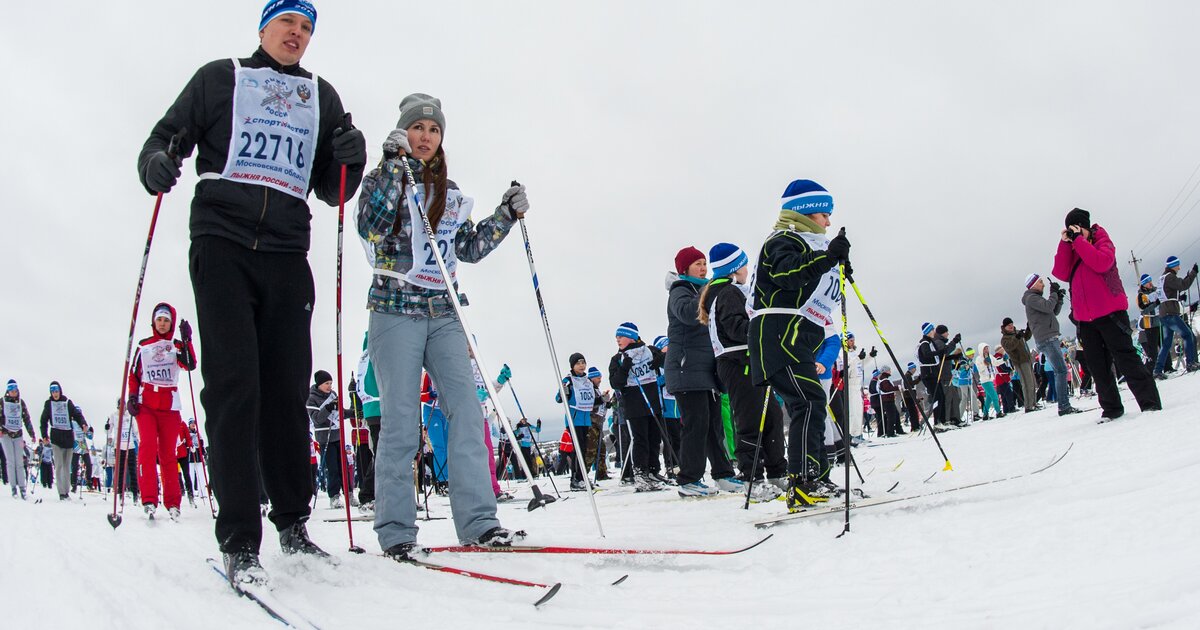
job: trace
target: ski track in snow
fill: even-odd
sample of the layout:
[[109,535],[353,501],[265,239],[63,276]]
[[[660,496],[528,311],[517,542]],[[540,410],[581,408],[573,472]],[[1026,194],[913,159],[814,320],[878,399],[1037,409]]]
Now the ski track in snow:
[[[340,559],[340,565],[281,556],[271,525],[264,520],[263,562],[281,599],[322,628],[383,628],[416,622],[448,628],[485,627],[675,628],[840,626],[848,621],[892,628],[1059,628],[1200,627],[1200,487],[1194,481],[1200,471],[1200,377],[1190,376],[1159,384],[1166,411],[1141,414],[1126,390],[1126,417],[1098,426],[1099,409],[1059,419],[1053,406],[1031,414],[1019,413],[939,436],[955,468],[922,483],[943,461],[929,436],[901,437],[885,448],[855,450],[876,468],[865,489],[878,496],[898,480],[897,497],[1020,473],[1043,466],[1074,441],[1070,456],[1043,474],[953,493],[852,512],[852,532],[839,540],[843,516],[825,516],[771,528],[774,538],[744,554],[724,557],[437,554],[434,561],[525,580],[564,583],[558,597],[538,610],[531,605],[543,590],[492,584],[348,553],[345,523],[321,522],[343,512],[319,508],[308,525],[315,541]],[[112,502],[85,493],[85,505],[57,502],[52,491],[39,488],[29,504],[8,499],[6,486],[0,500],[4,578],[28,580],[4,615],[13,628],[45,624],[48,614],[57,628],[82,623],[101,628],[282,628],[252,603],[238,598],[204,562],[217,554],[208,507],[185,508],[181,522],[146,523],[138,505],[126,504],[123,525],[113,531],[104,518]],[[500,505],[503,525],[529,531],[528,544],[681,548],[728,548],[746,545],[764,534],[750,523],[785,510],[781,501],[742,508],[741,498],[680,501],[672,489],[656,494],[596,494],[608,539],[599,539],[585,494],[531,513],[513,504]],[[456,544],[451,520],[420,522],[423,545]],[[380,551],[369,522],[354,523],[355,542],[374,554]],[[449,516],[447,500],[431,496],[433,515]],[[510,484],[522,507],[530,492],[524,484]],[[608,584],[627,572],[631,577],[619,587]]]

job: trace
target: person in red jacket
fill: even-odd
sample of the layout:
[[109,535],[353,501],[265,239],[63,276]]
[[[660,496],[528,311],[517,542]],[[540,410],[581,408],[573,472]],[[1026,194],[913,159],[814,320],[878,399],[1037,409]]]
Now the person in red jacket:
[[1111,420],[1123,416],[1124,410],[1112,366],[1122,374],[1142,411],[1160,410],[1162,405],[1155,381],[1140,359],[1132,342],[1132,332],[1127,311],[1129,304],[1119,276],[1114,244],[1104,228],[1091,222],[1089,212],[1076,208],[1067,214],[1054,260],[1053,275],[1070,285],[1072,318],[1077,324],[1079,340],[1086,349],[1087,366],[1095,381],[1103,419]]
[[176,449],[176,458],[183,481],[183,487],[186,491],[190,506],[195,508],[194,493],[189,454],[193,448],[193,444],[190,430],[187,424],[180,418],[180,426],[176,440],[177,444]]
[[560,439],[559,452],[560,455],[558,460],[556,473],[561,474],[571,470],[574,447],[569,429],[565,428],[563,434]]
[[153,308],[152,335],[139,343],[128,378],[129,394],[127,409],[137,420],[141,443],[138,452],[138,480],[145,512],[150,519],[154,518],[159,496],[159,477],[156,468],[161,461],[163,502],[173,520],[178,519],[181,496],[176,454],[178,435],[182,427],[178,378],[180,369],[191,371],[196,367],[196,356],[191,341],[191,327],[185,320],[179,324],[181,340],[174,340],[176,312],[168,303],[160,303]]

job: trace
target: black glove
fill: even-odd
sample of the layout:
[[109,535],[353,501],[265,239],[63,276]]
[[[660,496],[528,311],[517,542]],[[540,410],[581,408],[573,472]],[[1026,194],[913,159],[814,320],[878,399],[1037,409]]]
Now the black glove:
[[165,151],[159,151],[152,154],[146,162],[144,177],[145,184],[151,190],[157,193],[168,193],[176,183],[181,173],[182,160],[178,158],[173,158]]
[[333,156],[338,163],[346,165],[361,165],[366,163],[366,143],[364,135],[360,130],[353,128],[347,129],[340,127],[333,131]]
[[878,353],[875,347],[872,347],[870,352],[869,355],[870,357],[874,358],[876,357]]
[[1050,290],[1054,293],[1058,293],[1061,289],[1061,285],[1060,285],[1052,280],[1050,283]]
[[845,276],[849,281],[853,281],[853,269],[850,261],[851,260],[847,259],[842,262],[844,268],[843,271]]
[[951,343],[951,345],[956,345],[960,343],[961,339],[961,334],[957,334],[952,338]]
[[347,393],[357,393],[357,383],[352,375],[348,382]]
[[140,411],[140,404],[136,394],[130,394],[126,406],[126,411],[132,416],[137,416]]
[[626,353],[622,352],[622,358],[620,361],[621,368],[626,371],[632,370],[633,365],[633,361],[631,357]]
[[1190,273],[1193,275],[1200,275],[1200,263],[1195,263],[1191,269]]
[[866,356],[866,350],[860,350],[858,357],[861,360],[865,360]]
[[192,338],[192,328],[189,322],[185,319],[180,321],[179,330],[181,340],[186,343],[191,342]]
[[831,257],[840,262],[847,260],[851,245],[843,230],[833,239],[828,243],[827,252]]
[[536,427],[538,432],[540,432],[542,428],[542,420],[539,418],[536,423]]

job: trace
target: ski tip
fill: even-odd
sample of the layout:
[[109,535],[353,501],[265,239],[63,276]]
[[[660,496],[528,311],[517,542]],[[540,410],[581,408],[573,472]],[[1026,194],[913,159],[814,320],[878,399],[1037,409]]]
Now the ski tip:
[[548,602],[558,593],[561,588],[561,583],[554,583],[546,593],[533,604],[537,608]]
[[613,586],[616,586],[621,584],[627,580],[629,576],[628,574],[625,574],[610,584]]

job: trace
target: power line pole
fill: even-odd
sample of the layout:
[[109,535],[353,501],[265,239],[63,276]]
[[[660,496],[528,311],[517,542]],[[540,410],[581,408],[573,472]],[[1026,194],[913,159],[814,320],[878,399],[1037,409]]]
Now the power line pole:
[[1132,249],[1131,252],[1131,259],[1129,262],[1134,266],[1135,270],[1135,275],[1140,279],[1141,274],[1140,272],[1139,263],[1143,260],[1136,257]]

